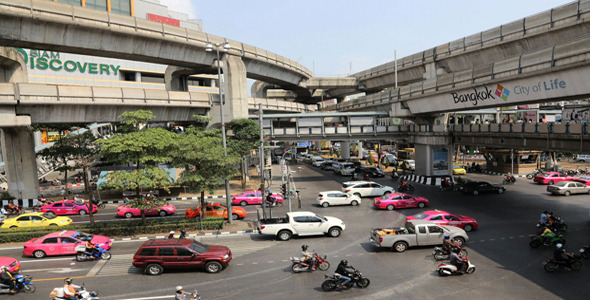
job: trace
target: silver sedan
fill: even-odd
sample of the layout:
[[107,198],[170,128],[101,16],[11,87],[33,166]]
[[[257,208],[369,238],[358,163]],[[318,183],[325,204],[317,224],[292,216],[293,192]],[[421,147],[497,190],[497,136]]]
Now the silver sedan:
[[582,183],[573,181],[561,181],[547,187],[547,191],[553,194],[558,194],[568,196],[572,194],[590,194],[590,187]]

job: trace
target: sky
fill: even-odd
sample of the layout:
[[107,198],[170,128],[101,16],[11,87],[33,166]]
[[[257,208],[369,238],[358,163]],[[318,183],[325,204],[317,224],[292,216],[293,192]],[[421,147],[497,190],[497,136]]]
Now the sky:
[[298,62],[314,72],[317,77],[343,77],[394,60],[394,50],[398,59],[483,31],[572,2],[561,0],[420,0],[368,0],[364,1],[336,0],[273,0],[161,0],[170,10],[188,13],[190,17],[203,20],[205,32],[265,49]]

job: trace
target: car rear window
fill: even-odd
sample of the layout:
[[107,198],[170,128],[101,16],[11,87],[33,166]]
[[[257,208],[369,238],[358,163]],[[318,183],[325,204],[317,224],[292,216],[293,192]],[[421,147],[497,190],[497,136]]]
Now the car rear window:
[[193,240],[193,242],[190,246],[189,244],[189,248],[193,250],[199,254],[202,254],[208,251],[209,249],[209,245],[203,244],[197,241]]
[[42,244],[57,244],[57,242],[58,242],[56,237],[52,237],[54,238],[48,238],[43,241]]
[[423,219],[427,217],[428,215],[425,213],[420,213],[413,215],[414,218],[419,219]]
[[139,253],[139,255],[146,256],[152,256],[156,255],[156,249],[159,249],[157,248],[143,248]]

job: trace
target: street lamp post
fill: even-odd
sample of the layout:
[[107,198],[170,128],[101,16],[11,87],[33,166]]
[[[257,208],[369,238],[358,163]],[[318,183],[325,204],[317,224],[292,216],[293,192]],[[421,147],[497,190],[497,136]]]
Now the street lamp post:
[[[225,127],[224,112],[224,106],[225,100],[223,92],[223,88],[221,72],[220,63],[220,49],[225,53],[227,53],[231,47],[227,41],[223,45],[223,46],[219,43],[211,44],[209,41],[206,46],[206,52],[213,52],[213,47],[215,47],[217,59],[218,81],[219,96],[220,102],[220,118],[222,133],[223,148],[224,152],[224,157],[227,158],[226,131]],[[226,203],[228,215],[228,220],[230,224],[233,222],[232,217],[232,205],[230,195],[230,188],[229,181],[226,177],[224,180],[226,196]]]

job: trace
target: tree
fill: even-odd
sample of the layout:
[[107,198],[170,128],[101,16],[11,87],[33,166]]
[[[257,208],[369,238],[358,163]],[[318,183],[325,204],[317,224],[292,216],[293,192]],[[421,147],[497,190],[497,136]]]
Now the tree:
[[[239,157],[233,154],[229,153],[227,158],[224,156],[221,133],[219,129],[209,130],[205,130],[195,127],[190,127],[185,133],[181,134],[178,140],[178,147],[174,155],[173,165],[181,167],[184,167],[184,171],[180,174],[179,183],[201,193],[201,199],[199,204],[201,213],[203,213],[205,192],[213,193],[217,189],[223,188],[225,179],[229,180],[237,171],[236,163],[239,163]],[[231,217],[231,211],[227,214]]]
[[96,138],[89,130],[72,136],[71,137],[74,142],[74,150],[73,157],[82,168],[83,170],[83,178],[85,194],[88,200],[89,218],[91,224],[94,224],[93,205],[89,179],[88,177],[90,165],[98,153],[98,148],[95,143]]
[[246,159],[252,149],[256,149],[260,144],[260,129],[258,124],[256,121],[249,119],[239,119],[233,121],[229,126],[233,133],[233,136],[228,137],[228,148],[242,159],[241,162],[241,178],[242,188],[245,188],[248,166]]
[[106,176],[106,182],[100,189],[118,188],[136,190],[136,197],[129,205],[133,208],[141,209],[142,223],[146,224],[144,209],[160,205],[155,201],[141,197],[141,188],[156,189],[163,188],[168,191],[167,187],[173,182],[170,176],[162,169],[157,167],[158,164],[172,161],[172,154],[176,148],[178,135],[161,128],[151,128],[147,126],[150,119],[156,117],[149,111],[140,110],[126,113],[119,116],[122,120],[119,132],[125,132],[114,136],[109,139],[96,141],[101,147],[99,155],[107,161],[121,165],[135,165],[135,171],[119,170],[111,172]]

